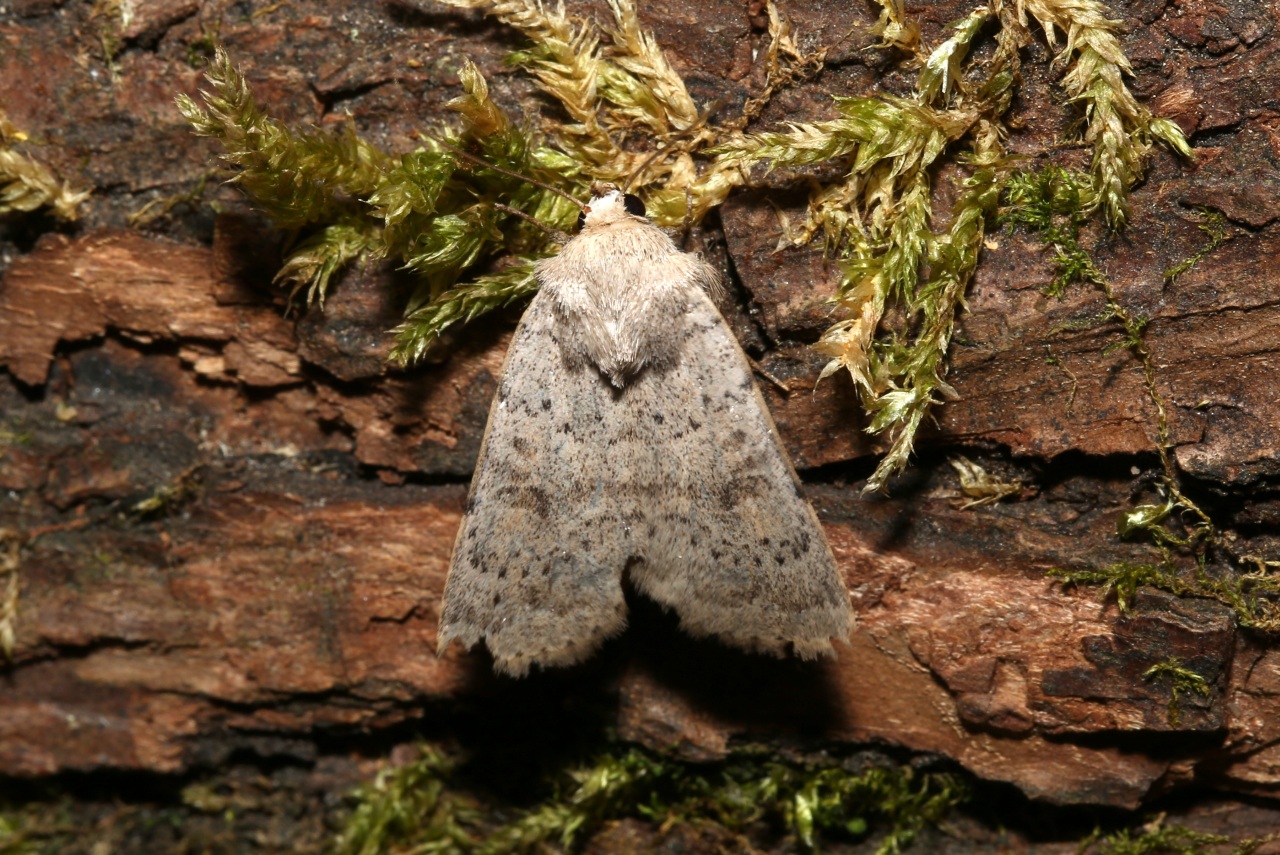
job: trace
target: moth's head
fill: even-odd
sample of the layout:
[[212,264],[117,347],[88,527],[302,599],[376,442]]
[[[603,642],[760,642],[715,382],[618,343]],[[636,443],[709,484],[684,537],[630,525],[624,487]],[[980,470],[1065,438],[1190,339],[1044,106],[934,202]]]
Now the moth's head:
[[631,219],[645,219],[645,208],[643,202],[636,196],[624,193],[614,184],[602,182],[594,182],[591,188],[591,198],[585,209],[579,216],[579,230],[585,227],[608,225],[615,222]]

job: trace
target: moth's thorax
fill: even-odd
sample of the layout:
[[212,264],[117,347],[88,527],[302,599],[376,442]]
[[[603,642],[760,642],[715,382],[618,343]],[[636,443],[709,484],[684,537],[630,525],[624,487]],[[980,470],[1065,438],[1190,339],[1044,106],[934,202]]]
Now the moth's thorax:
[[612,224],[630,222],[644,224],[648,221],[627,211],[624,200],[624,194],[611,185],[598,185],[599,188],[609,188],[600,195],[593,196],[586,207],[583,218],[583,231],[602,228]]
[[615,192],[591,200],[581,232],[564,246],[559,255],[540,263],[537,274],[543,290],[552,298],[563,331],[558,339],[564,357],[572,363],[591,362],[619,388],[646,366],[672,365],[680,353],[682,324],[691,292],[705,286],[711,271],[698,257],[679,251],[666,234],[645,219],[626,212],[620,195]]

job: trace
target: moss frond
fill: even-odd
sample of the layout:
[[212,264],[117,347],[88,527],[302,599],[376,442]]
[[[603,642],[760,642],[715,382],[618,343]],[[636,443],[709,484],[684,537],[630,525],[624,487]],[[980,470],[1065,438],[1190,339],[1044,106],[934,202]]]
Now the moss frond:
[[[360,139],[349,126],[340,135],[292,131],[259,109],[242,75],[219,48],[208,75],[213,87],[203,108],[188,98],[178,104],[200,134],[217,137],[226,147],[225,157],[238,171],[235,179],[280,225],[303,231],[275,280],[321,305],[335,273],[362,258],[392,258],[421,275],[422,284],[409,304],[395,355],[416,358],[453,321],[470,318],[532,292],[531,262],[549,252],[548,236],[507,212],[514,210],[552,227],[566,228],[576,219],[577,207],[560,195],[516,176],[524,175],[580,196],[584,188],[579,165],[563,152],[547,146],[513,123],[491,98],[485,79],[468,61],[458,70],[463,93],[447,105],[463,119],[460,132],[429,139],[423,148],[393,158]],[[460,286],[458,281],[490,266],[501,270]],[[459,155],[469,149],[476,152],[476,163]]]
[[1107,17],[1105,7],[1096,0],[1019,0],[1017,7],[1024,21],[1028,15],[1039,21],[1051,48],[1056,47],[1056,33],[1064,33],[1067,41],[1055,61],[1067,67],[1061,82],[1070,99],[1083,105],[1085,112],[1084,141],[1093,147],[1091,174],[1094,197],[1112,228],[1121,228],[1129,217],[1128,192],[1143,176],[1152,138],[1161,139],[1185,157],[1190,154],[1190,146],[1174,123],[1156,118],[1134,98],[1123,79],[1133,71],[1117,37],[1121,23]]
[[917,86],[918,100],[925,104],[933,104],[941,99],[945,100],[953,91],[962,74],[962,65],[972,42],[983,26],[992,16],[992,11],[987,6],[973,10],[969,16],[952,23],[949,27],[956,32],[932,52],[926,60],[918,79]]
[[304,240],[290,252],[274,278],[275,282],[288,288],[291,298],[305,290],[307,303],[317,302],[322,308],[333,275],[361,257],[376,253],[382,245],[381,237],[376,228],[365,222],[337,223],[325,227]]
[[[1013,9],[994,2],[951,24],[952,34],[924,57],[913,97],[836,98],[840,119],[791,125],[783,131],[737,136],[710,151],[745,171],[758,164],[796,168],[835,161],[847,168],[845,179],[819,186],[812,195],[805,220],[790,241],[804,244],[821,231],[844,273],[835,296],[844,316],[821,338],[817,349],[833,357],[820,376],[847,369],[871,418],[868,430],[893,434],[891,449],[867,485],[873,490],[906,464],[917,431],[929,409],[951,393],[945,382],[946,355],[958,313],[981,251],[985,229],[997,212],[1002,192],[1012,201],[1040,193],[1042,205],[1033,212],[1010,200],[1018,215],[1041,220],[1036,227],[1048,239],[1056,232],[1073,237],[1094,208],[1101,208],[1115,227],[1123,223],[1128,190],[1140,179],[1152,138],[1167,139],[1179,152],[1188,150],[1175,125],[1149,116],[1124,85],[1123,76],[1131,71],[1109,20],[1096,0],[1026,0]],[[1039,189],[1006,166],[1000,140],[1020,67],[1019,50],[1028,38],[1027,16],[1038,19],[1052,48],[1059,30],[1068,38],[1058,57],[1067,67],[1063,82],[1072,98],[1084,103],[1089,124],[1085,137],[1096,146],[1094,169],[1083,186],[1054,174]],[[931,167],[946,155],[973,163],[947,233],[935,234],[928,223],[932,206]],[[1060,248],[1060,275],[1050,290],[1059,293],[1069,282],[1102,278],[1077,242]],[[980,66],[967,61],[972,40],[992,21],[999,21],[996,51]],[[879,29],[887,33],[901,22],[901,8],[885,1]],[[891,330],[878,330],[892,305],[906,311],[907,324]],[[1074,213],[1064,225],[1056,219],[1068,206]],[[955,156],[947,153],[962,144],[969,149]],[[1045,198],[1046,191],[1071,198]]]
[[1201,261],[1216,250],[1229,239],[1225,218],[1221,213],[1205,208],[1200,208],[1198,228],[1207,235],[1208,241],[1190,256],[1175,264],[1165,271],[1163,279],[1166,286],[1173,284],[1179,277],[1193,268]]
[[1280,840],[1280,832],[1274,832],[1260,837],[1234,840],[1227,836],[1198,832],[1181,825],[1165,825],[1163,813],[1139,829],[1125,830],[1104,835],[1099,829],[1080,842],[1077,855],[1252,855],[1265,844]]
[[837,97],[834,101],[843,118],[823,122],[791,124],[788,131],[751,135],[711,150],[728,161],[749,164],[767,162],[771,168],[810,165],[854,154],[851,170],[863,174],[880,161],[895,160],[893,173],[898,174],[914,167],[931,163],[948,143],[966,130],[964,124],[948,113],[937,111],[906,99]]
[[957,473],[960,484],[961,492],[968,500],[960,505],[961,509],[969,509],[991,504],[1018,493],[1022,490],[1023,485],[1018,481],[1007,482],[991,475],[981,466],[961,455],[948,461]]
[[1118,562],[1103,568],[1069,569],[1057,568],[1048,572],[1049,577],[1060,579],[1068,587],[1082,585],[1101,586],[1105,593],[1114,595],[1120,614],[1129,614],[1138,587],[1147,586],[1168,592],[1180,597],[1199,597],[1216,600],[1231,609],[1242,627],[1269,634],[1280,632],[1280,576],[1276,575],[1274,566],[1260,566],[1255,572],[1234,572],[1227,568],[1211,574],[1202,559],[1194,571],[1179,571],[1168,558],[1160,564]]
[[1167,711],[1167,717],[1169,725],[1175,727],[1181,722],[1181,699],[1184,694],[1193,693],[1205,697],[1210,697],[1212,693],[1207,680],[1200,674],[1188,668],[1177,657],[1172,657],[1146,670],[1143,675],[1146,681],[1167,680],[1170,688],[1170,699]]
[[1118,562],[1100,569],[1080,569],[1072,570],[1056,568],[1049,571],[1048,576],[1062,580],[1064,586],[1091,585],[1101,585],[1105,591],[1115,596],[1117,607],[1121,614],[1128,614],[1138,588],[1144,586],[1154,587],[1180,596],[1190,593],[1192,588],[1177,577],[1170,568],[1163,566],[1125,562]]
[[0,216],[29,212],[47,207],[55,217],[66,222],[73,222],[78,218],[80,205],[91,195],[91,190],[75,190],[66,182],[60,179],[45,165],[19,150],[28,140],[28,135],[17,128],[0,110]]
[[[883,367],[879,372],[892,378],[889,390],[864,396],[864,404],[873,415],[868,431],[874,433],[891,432],[894,442],[866,485],[866,490],[878,490],[907,464],[916,433],[929,409],[943,398],[955,398],[955,392],[945,381],[947,356],[958,314],[979,259],[987,222],[994,216],[999,198],[1002,172],[1006,169],[1002,160],[993,156],[988,164],[977,167],[966,181],[966,189],[954,206],[949,230],[929,242],[929,275],[906,297],[906,306],[920,319],[914,338],[905,347],[900,339],[891,340],[880,350]],[[910,253],[914,249],[905,238],[902,243]]]
[[233,180],[283,228],[298,228],[313,224],[328,224],[360,212],[361,201],[376,190],[391,158],[355,134],[349,123],[342,134],[295,131],[267,115],[258,106],[244,78],[223,49],[218,48],[205,76],[213,90],[203,93],[205,108],[186,96],[177,98],[178,107],[199,135],[218,138],[224,148],[223,158],[237,171]]
[[[607,31],[612,44],[607,54],[612,64],[628,74],[620,75],[606,72],[606,83],[602,91],[604,97],[615,103],[634,124],[646,125],[654,132],[661,135],[690,129],[701,118],[683,80],[671,67],[652,34],[640,27],[636,5],[626,0],[609,0],[609,7],[614,17],[614,26]],[[631,81],[623,82],[623,76],[629,77]]]
[[0,655],[7,661],[12,661],[16,645],[16,637],[19,597],[19,571],[21,554],[22,538],[17,532],[6,527],[0,527]]
[[433,342],[449,327],[459,322],[466,323],[482,315],[530,297],[538,289],[532,261],[525,261],[494,273],[478,276],[466,283],[444,292],[433,300],[410,313],[395,331],[396,343],[391,357],[402,363],[411,363],[421,358]]
[[477,820],[472,803],[448,790],[447,781],[455,766],[445,755],[431,747],[423,746],[418,759],[402,766],[383,770],[372,783],[359,788],[354,795],[358,804],[335,843],[334,850],[339,855],[379,855],[393,850],[394,844],[412,839],[419,851],[449,855],[470,852],[473,839],[466,828]]
[[1052,165],[1037,172],[1013,172],[1005,186],[1000,220],[1008,229],[1024,228],[1037,234],[1045,245],[1054,251],[1055,277],[1045,290],[1050,296],[1062,296],[1070,285],[1076,283],[1099,284],[1104,277],[1079,241],[1079,234],[1088,221],[1087,211],[1092,207],[1096,198],[1089,176]]
[[559,136],[566,149],[596,167],[613,163],[621,157],[622,152],[610,134],[600,123],[598,87],[603,63],[600,53],[600,37],[594,26],[573,20],[565,14],[562,1],[550,10],[539,0],[443,0],[446,4],[461,8],[484,9],[486,13],[527,36],[533,44],[531,48],[513,57],[514,61],[529,69],[543,90],[560,102],[574,123],[559,126]]
[[893,48],[909,53],[914,53],[919,43],[919,25],[914,21],[907,17],[903,0],[877,0],[882,10],[875,25],[870,29],[869,34],[881,38],[878,48]]

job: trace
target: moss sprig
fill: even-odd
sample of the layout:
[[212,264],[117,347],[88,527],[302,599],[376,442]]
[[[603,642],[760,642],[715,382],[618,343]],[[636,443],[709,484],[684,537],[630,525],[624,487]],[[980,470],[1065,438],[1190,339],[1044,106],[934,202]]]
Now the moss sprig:
[[91,194],[91,190],[77,190],[56,175],[49,167],[25,152],[29,145],[29,135],[14,125],[0,110],[0,216],[14,215],[46,208],[58,219],[67,222],[73,222],[79,217],[79,207]]
[[1061,294],[1071,283],[1087,283],[1098,288],[1106,299],[1106,309],[1093,320],[1098,323],[1117,322],[1123,334],[1112,347],[1126,349],[1137,359],[1141,367],[1145,391],[1155,410],[1156,448],[1162,468],[1162,488],[1168,498],[1162,510],[1140,507],[1126,514],[1117,525],[1123,537],[1141,530],[1154,531],[1175,511],[1194,520],[1189,540],[1165,530],[1155,536],[1161,542],[1190,547],[1193,541],[1217,542],[1217,533],[1209,516],[1182,491],[1177,470],[1169,451],[1171,444],[1167,405],[1157,385],[1156,364],[1144,337],[1147,320],[1124,306],[1108,277],[1100,270],[1079,241],[1079,233],[1085,222],[1083,211],[1093,191],[1083,175],[1052,166],[1037,173],[1018,173],[1010,179],[1001,216],[1008,226],[1030,229],[1053,248],[1056,274],[1048,293]]
[[1274,832],[1263,836],[1236,840],[1224,835],[1199,832],[1182,825],[1168,824],[1162,813],[1138,829],[1130,829],[1104,834],[1099,828],[1082,841],[1077,850],[1078,855],[1252,855],[1265,844],[1280,839],[1280,832]]
[[299,228],[318,223],[329,224],[360,215],[362,201],[372,193],[391,158],[358,136],[348,122],[340,134],[295,130],[266,114],[257,103],[245,79],[224,49],[217,49],[205,77],[214,89],[203,93],[204,107],[186,95],[177,97],[177,106],[198,135],[218,138],[224,149],[222,157],[235,171],[233,181],[282,228]]
[[1143,676],[1148,682],[1163,681],[1169,684],[1170,698],[1167,708],[1167,719],[1170,727],[1177,727],[1181,719],[1181,701],[1184,695],[1194,694],[1209,698],[1213,693],[1205,677],[1188,667],[1176,657],[1171,657],[1147,669]]
[[1000,220],[1011,228],[1024,228],[1038,235],[1050,249],[1057,273],[1046,291],[1059,295],[1076,283],[1099,289],[1105,301],[1104,309],[1073,328],[1086,328],[1111,323],[1119,327],[1119,335],[1103,352],[1128,351],[1138,363],[1146,394],[1154,413],[1154,447],[1160,463],[1159,501],[1138,504],[1123,511],[1116,520],[1117,534],[1126,539],[1145,538],[1158,550],[1159,560],[1149,563],[1118,562],[1102,569],[1057,569],[1049,574],[1069,584],[1094,584],[1115,595],[1120,612],[1126,613],[1139,586],[1146,585],[1180,595],[1212,598],[1230,607],[1242,627],[1269,633],[1280,632],[1280,562],[1240,553],[1231,539],[1224,536],[1208,513],[1186,494],[1173,455],[1167,403],[1158,385],[1156,362],[1145,337],[1148,320],[1125,306],[1110,281],[1080,242],[1080,231],[1088,220],[1083,211],[1093,197],[1091,179],[1085,174],[1051,166],[1037,172],[1017,172],[1010,176],[1001,205]]
[[1225,217],[1219,212],[1204,207],[1197,209],[1198,217],[1197,228],[1207,236],[1207,241],[1189,256],[1170,266],[1164,273],[1163,281],[1166,286],[1171,285],[1185,273],[1194,268],[1202,260],[1222,246],[1230,237]]
[[1058,33],[1065,34],[1066,42],[1054,61],[1066,69],[1060,81],[1069,98],[1083,107],[1085,124],[1083,139],[1092,149],[1091,184],[1094,205],[1100,207],[1111,228],[1122,228],[1129,216],[1128,192],[1145,175],[1145,162],[1154,139],[1162,140],[1182,156],[1190,156],[1190,147],[1177,125],[1166,119],[1155,117],[1134,97],[1123,80],[1133,72],[1119,41],[1120,22],[1108,18],[1104,5],[1096,0],[1017,0],[1018,13],[1024,20],[1029,16],[1039,21],[1051,49],[1056,47]]
[[[871,417],[869,429],[890,439],[888,452],[866,486],[876,490],[907,464],[918,431],[933,407],[954,393],[946,379],[949,344],[999,199],[1013,171],[1001,145],[1031,17],[1041,23],[1051,47],[1062,32],[1063,87],[1084,106],[1086,140],[1096,152],[1081,210],[1103,209],[1113,226],[1124,223],[1126,193],[1140,177],[1153,138],[1187,151],[1175,125],[1153,118],[1124,87],[1129,70],[1110,21],[1096,0],[1027,0],[1011,6],[992,0],[955,23],[943,43],[923,54],[916,89],[910,96],[839,97],[836,119],[751,135],[742,132],[774,91],[821,70],[825,49],[804,52],[773,0],[765,0],[770,22],[765,88],[734,117],[717,126],[701,113],[654,38],[640,26],[634,0],[608,0],[608,22],[577,18],[538,0],[446,0],[450,5],[479,9],[527,36],[531,45],[512,56],[562,108],[564,115],[535,131],[515,125],[493,101],[479,72],[467,62],[459,72],[464,94],[449,104],[462,120],[461,131],[439,133],[416,152],[394,157],[363,141],[349,128],[341,135],[291,131],[263,114],[224,52],[214,55],[205,109],[181,98],[179,104],[198,132],[222,138],[239,183],[282,223],[303,232],[280,278],[320,302],[336,270],[363,257],[394,257],[422,276],[398,333],[397,358],[417,359],[448,325],[469,320],[532,292],[531,265],[555,244],[522,220],[526,216],[563,229],[576,212],[554,194],[512,179],[510,172],[526,174],[579,195],[591,179],[614,180],[644,198],[652,220],[662,225],[693,224],[749,179],[753,166],[801,168],[834,161],[846,168],[844,178],[816,186],[804,221],[789,239],[802,244],[821,234],[842,272],[835,297],[841,316],[817,344],[831,358],[822,377],[847,369]],[[897,0],[884,0],[876,31],[885,47],[915,52],[916,29]],[[949,223],[933,224],[935,170],[944,160],[962,166]],[[969,58],[974,41],[992,31],[996,47],[978,63]],[[500,168],[486,169],[455,157],[459,145]],[[882,328],[888,316],[904,319],[892,329]]]
[[21,560],[22,537],[15,531],[6,527],[0,527],[0,655],[5,661],[12,662],[16,646],[16,639],[19,597],[19,571]]
[[473,838],[469,828],[477,823],[479,817],[471,801],[452,792],[447,785],[455,765],[444,753],[424,745],[417,759],[407,764],[381,771],[373,781],[354,792],[357,805],[334,844],[336,855],[379,855],[391,851],[392,844],[412,840],[418,852],[460,853],[469,851]]
[[433,342],[447,329],[457,323],[467,323],[484,314],[519,302],[532,296],[537,290],[533,262],[521,261],[501,270],[475,277],[464,285],[446,291],[433,300],[410,312],[401,326],[396,329],[397,339],[391,358],[403,363],[411,363],[422,357]]
[[[838,120],[792,125],[785,131],[748,135],[716,148],[720,158],[746,170],[758,164],[793,167],[836,161],[848,170],[843,180],[821,186],[812,194],[805,222],[789,239],[798,245],[823,232],[828,252],[840,260],[843,273],[835,299],[844,316],[824,334],[817,348],[832,357],[821,377],[847,369],[871,418],[869,432],[889,435],[891,447],[865,488],[878,489],[907,464],[916,434],[930,409],[951,393],[945,382],[946,357],[955,321],[981,249],[981,237],[1012,174],[999,144],[1020,65],[1019,49],[1031,38],[1028,17],[1040,22],[1052,49],[1059,31],[1068,37],[1056,60],[1064,68],[1063,85],[1071,99],[1082,104],[1086,121],[1085,140],[1094,150],[1092,174],[1079,211],[1101,210],[1113,228],[1125,222],[1128,192],[1142,176],[1152,139],[1163,139],[1179,152],[1190,152],[1176,125],[1154,117],[1132,97],[1123,80],[1132,71],[1115,35],[1117,27],[1095,0],[1028,0],[1009,7],[994,1],[950,25],[950,35],[924,57],[912,97],[837,98]],[[937,233],[932,229],[932,169],[946,157],[971,164],[949,227]],[[902,24],[901,8],[886,1],[877,29],[887,46],[916,48]],[[967,61],[971,45],[995,23],[995,53],[980,64]],[[889,307],[904,309],[906,323],[894,329],[881,329]]]
[[[908,462],[917,432],[931,408],[954,392],[945,381],[946,359],[956,319],[981,252],[983,234],[994,213],[1009,166],[999,138],[1018,68],[1023,28],[1009,12],[994,6],[980,8],[951,26],[953,34],[925,58],[913,97],[836,98],[837,120],[792,125],[785,131],[748,135],[716,148],[721,159],[747,169],[762,163],[770,169],[839,161],[848,170],[845,179],[822,186],[811,197],[805,221],[789,240],[802,245],[822,231],[828,252],[838,258],[842,272],[835,299],[845,317],[824,333],[816,349],[832,357],[820,377],[848,370],[872,419],[867,430],[890,436],[890,448],[865,487],[878,490]],[[959,156],[968,167],[948,228],[936,234],[931,228],[933,169],[962,140],[969,148]],[[996,50],[979,81],[967,75],[963,64],[973,40],[993,18],[1001,21]],[[895,306],[905,310],[906,323],[889,331],[880,329],[887,310]],[[887,5],[884,21],[893,21],[893,7]]]
[[[568,228],[578,209],[551,188],[581,195],[585,184],[571,158],[514,124],[490,97],[483,75],[468,61],[458,70],[463,93],[446,105],[462,119],[462,130],[426,139],[420,149],[393,157],[359,137],[348,124],[339,134],[295,130],[266,115],[257,104],[244,77],[223,50],[218,49],[206,75],[213,89],[203,94],[204,106],[182,96],[178,105],[199,134],[219,138],[236,183],[279,224],[300,234],[275,279],[321,306],[334,275],[359,259],[391,258],[419,274],[420,285],[407,303],[405,323],[399,328],[395,356],[407,360],[419,357],[446,327],[459,318],[468,319],[531,292],[531,262],[552,252],[552,238],[511,211],[553,227]],[[459,156],[470,148],[476,161]],[[511,175],[527,175],[542,186]]]

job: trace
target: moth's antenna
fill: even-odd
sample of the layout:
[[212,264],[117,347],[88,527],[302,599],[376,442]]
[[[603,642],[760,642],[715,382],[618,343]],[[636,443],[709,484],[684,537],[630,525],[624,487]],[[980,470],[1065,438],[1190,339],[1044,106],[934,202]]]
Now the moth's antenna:
[[418,131],[418,135],[430,139],[456,155],[474,164],[535,186],[564,198],[582,211],[586,211],[586,205],[570,194],[558,188],[532,177],[509,170],[491,163],[478,156],[472,154],[440,137]]
[[524,220],[544,231],[553,241],[562,244],[566,243],[572,237],[568,233],[548,225],[518,209],[501,203],[495,203],[494,208]]

